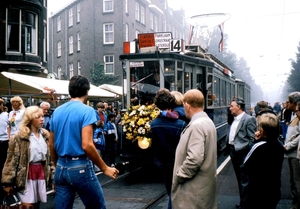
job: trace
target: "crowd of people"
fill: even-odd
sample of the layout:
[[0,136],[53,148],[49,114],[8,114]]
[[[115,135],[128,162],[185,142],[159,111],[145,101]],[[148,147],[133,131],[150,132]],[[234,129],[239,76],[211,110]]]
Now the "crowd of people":
[[[51,104],[45,101],[25,108],[21,97],[15,96],[10,99],[11,107],[4,108],[5,101],[0,98],[0,174],[2,187],[1,196],[10,195],[17,195],[23,205],[36,209],[40,207],[40,202],[47,202],[46,188],[51,188],[55,190],[55,208],[72,209],[76,192],[78,194],[86,208],[106,208],[105,198],[96,174],[98,170],[115,180],[120,172],[115,166],[118,143],[121,137],[122,121],[121,111],[113,109],[110,104],[103,102],[96,103],[96,109],[85,104],[90,86],[88,79],[83,76],[73,76],[69,82],[69,92],[71,99],[49,115]],[[275,209],[281,197],[281,171],[284,158],[286,158],[289,168],[292,199],[291,209],[300,209],[300,152],[299,148],[300,130],[300,92],[292,92],[281,106],[278,101],[272,108],[267,101],[259,101],[254,109],[255,116],[246,112],[243,98],[233,98],[230,105],[228,121],[229,125],[226,151],[229,153],[238,185],[240,201],[236,204],[236,208],[246,209],[259,208]],[[157,106],[160,110],[157,117],[150,124],[152,145],[155,149],[154,156],[154,163],[161,171],[169,198],[168,209],[193,208],[217,208],[217,132],[214,124],[204,110],[205,99],[202,93],[197,89],[188,90],[184,95],[179,92],[162,88],[156,92],[153,105]]]
[[[116,126],[114,123],[117,116],[113,111],[109,112],[109,105],[103,102],[103,107],[107,106],[103,117],[91,107],[85,104],[91,84],[85,76],[73,76],[69,82],[69,92],[71,99],[64,104],[56,108],[54,112],[50,115],[50,103],[43,101],[38,104],[25,107],[22,98],[18,96],[13,96],[6,105],[4,100],[0,98],[0,169],[1,185],[4,189],[0,191],[1,200],[6,197],[14,196],[18,198],[24,208],[28,208],[39,209],[41,202],[47,202],[47,188],[55,189],[55,208],[73,208],[73,204],[76,192],[79,195],[86,208],[106,208],[105,200],[101,186],[94,170],[94,165],[98,168],[106,175],[113,179],[117,178],[119,172],[114,166],[116,145],[118,138]],[[106,153],[108,149],[108,163],[103,160],[97,148],[101,149]],[[103,146],[98,146],[95,140],[99,138],[106,140]]]

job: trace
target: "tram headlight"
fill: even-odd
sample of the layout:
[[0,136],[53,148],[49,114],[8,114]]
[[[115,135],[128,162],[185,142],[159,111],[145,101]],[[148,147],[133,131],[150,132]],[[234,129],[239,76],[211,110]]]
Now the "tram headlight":
[[145,136],[142,140],[138,140],[138,146],[142,149],[147,149],[150,145],[150,144],[147,138]]

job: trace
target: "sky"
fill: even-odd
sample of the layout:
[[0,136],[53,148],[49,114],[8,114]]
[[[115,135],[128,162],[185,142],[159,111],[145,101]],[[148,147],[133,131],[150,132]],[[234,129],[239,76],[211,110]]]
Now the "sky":
[[[213,13],[226,13],[230,14],[230,18],[224,23],[224,31],[228,36],[227,45],[227,49],[237,55],[237,57],[242,57],[246,60],[250,70],[251,75],[262,88],[267,98],[264,99],[274,104],[282,88],[291,68],[289,59],[295,59],[295,54],[297,51],[297,47],[300,41],[300,29],[298,21],[300,20],[300,0],[205,0],[186,0],[182,1],[176,0],[168,0],[169,6],[176,10],[177,9],[184,8],[187,17],[195,15]],[[56,12],[74,0],[50,0],[48,3],[48,13]]]

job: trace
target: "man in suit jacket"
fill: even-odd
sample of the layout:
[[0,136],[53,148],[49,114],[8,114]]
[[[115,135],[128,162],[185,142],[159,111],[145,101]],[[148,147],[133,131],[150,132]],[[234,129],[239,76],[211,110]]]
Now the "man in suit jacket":
[[[231,103],[230,107],[230,111],[234,118],[233,122],[230,126],[229,132],[227,136],[227,141],[229,149],[229,152],[238,183],[240,198],[240,203],[235,206],[238,208],[242,208],[243,199],[241,194],[245,187],[244,183],[247,184],[246,178],[241,171],[241,167],[247,154],[251,148],[252,144],[254,143],[255,135],[257,128],[256,118],[245,113],[245,104],[243,98],[234,98]],[[241,183],[243,179],[243,184]]]
[[204,95],[197,89],[188,90],[184,95],[184,108],[187,118],[192,120],[182,132],[176,151],[173,175],[172,194],[172,205],[173,209],[185,208],[194,209],[204,208],[215,209],[217,208],[217,185],[216,181],[217,153],[217,136],[215,126],[213,122],[203,110],[204,106]]

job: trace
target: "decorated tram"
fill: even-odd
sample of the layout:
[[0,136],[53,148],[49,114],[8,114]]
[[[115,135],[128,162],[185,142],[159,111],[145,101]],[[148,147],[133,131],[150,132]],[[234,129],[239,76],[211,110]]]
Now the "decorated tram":
[[[217,132],[217,144],[219,152],[225,148],[226,144],[225,140],[228,129],[228,110],[233,97],[243,97],[250,111],[250,98],[251,88],[244,82],[235,78],[233,70],[220,61],[214,56],[205,52],[199,45],[194,45],[190,44],[185,46],[183,40],[177,40],[173,39],[172,34],[167,32],[155,33],[139,34],[137,41],[124,43],[124,53],[119,58],[123,65],[124,77],[124,95],[123,108],[127,110],[125,121],[123,128],[122,150],[121,157],[126,161],[134,160],[141,161],[145,160],[145,156],[151,159],[154,147],[150,145],[152,140],[147,137],[149,121],[152,117],[148,117],[148,121],[140,121],[139,125],[138,123],[128,116],[133,116],[142,111],[148,111],[150,115],[154,110],[149,110],[149,105],[153,104],[155,95],[158,89],[162,88],[166,88],[172,91],[178,91],[183,94],[190,89],[197,89],[202,92],[205,98],[205,111],[214,122]],[[139,127],[145,128],[145,137],[137,131]],[[137,128],[134,132],[134,127]]]

